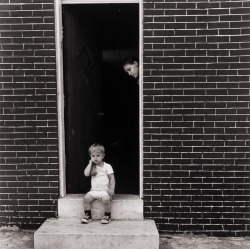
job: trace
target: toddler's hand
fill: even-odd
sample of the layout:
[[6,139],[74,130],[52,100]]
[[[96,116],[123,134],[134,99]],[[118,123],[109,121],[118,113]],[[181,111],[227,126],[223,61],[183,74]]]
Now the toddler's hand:
[[108,192],[108,194],[112,197],[114,194],[114,190],[113,189],[109,189]]

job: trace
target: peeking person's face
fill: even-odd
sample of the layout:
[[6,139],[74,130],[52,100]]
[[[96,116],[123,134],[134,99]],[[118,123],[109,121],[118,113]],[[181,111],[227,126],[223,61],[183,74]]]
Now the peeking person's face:
[[123,68],[126,73],[130,76],[135,77],[133,78],[138,78],[139,74],[139,66],[137,61],[133,61],[135,62],[132,64],[125,64]]

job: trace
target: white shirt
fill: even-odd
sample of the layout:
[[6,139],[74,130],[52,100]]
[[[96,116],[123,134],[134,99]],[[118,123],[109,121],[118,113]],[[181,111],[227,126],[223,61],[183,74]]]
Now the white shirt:
[[96,175],[91,177],[91,191],[108,191],[110,186],[109,179],[108,175],[114,173],[112,166],[109,164],[104,162],[104,165],[101,167],[97,165],[96,164],[96,168],[97,174]]

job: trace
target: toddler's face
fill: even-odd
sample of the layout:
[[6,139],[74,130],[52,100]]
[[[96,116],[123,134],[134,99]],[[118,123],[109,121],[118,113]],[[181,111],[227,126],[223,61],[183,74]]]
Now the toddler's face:
[[97,150],[95,152],[94,150],[91,154],[91,158],[92,162],[93,162],[97,165],[100,165],[102,163],[104,156],[102,152]]
[[135,77],[133,78],[138,78],[139,72],[139,67],[138,62],[134,61],[134,64],[125,64],[123,68],[126,73],[130,76]]

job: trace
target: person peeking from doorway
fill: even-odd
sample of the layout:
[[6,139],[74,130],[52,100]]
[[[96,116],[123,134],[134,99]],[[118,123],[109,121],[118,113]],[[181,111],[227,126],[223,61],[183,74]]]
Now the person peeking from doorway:
[[130,57],[125,58],[122,65],[125,72],[130,76],[136,79],[137,79],[137,84],[139,84],[139,61],[136,57],[132,56]]
[[85,216],[81,219],[81,223],[88,224],[92,220],[91,209],[91,203],[95,200],[100,199],[104,206],[105,213],[101,221],[102,224],[108,224],[111,220],[111,201],[114,194],[115,188],[115,180],[114,173],[113,169],[111,165],[103,161],[105,154],[105,149],[103,145],[99,144],[92,144],[89,149],[89,153],[91,158],[89,162],[84,171],[84,174],[86,177],[91,176],[91,189],[84,197],[84,206]]

